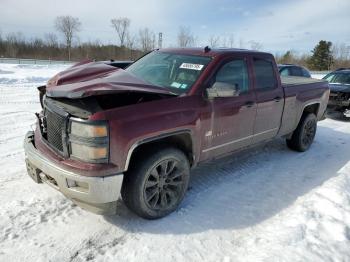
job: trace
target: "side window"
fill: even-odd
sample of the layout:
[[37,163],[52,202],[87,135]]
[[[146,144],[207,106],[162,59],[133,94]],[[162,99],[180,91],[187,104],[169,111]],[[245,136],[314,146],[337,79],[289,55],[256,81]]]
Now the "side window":
[[333,73],[327,75],[322,79],[326,79],[328,82],[333,82],[331,81],[335,78],[335,74],[331,74]]
[[218,82],[223,82],[231,85],[234,86],[239,89],[240,93],[240,94],[248,92],[249,86],[249,80],[247,66],[246,62],[243,60],[236,60],[229,62],[222,66],[217,73],[215,81]]
[[282,69],[282,71],[280,73],[281,76],[289,76],[290,74],[289,73],[289,69],[287,68],[286,68]]
[[303,68],[302,70],[304,78],[305,77],[311,77],[310,73],[305,69]]
[[298,67],[292,67],[292,75],[295,76],[302,76],[302,72],[300,68]]
[[256,83],[256,89],[259,90],[267,90],[276,88],[277,84],[277,80],[274,71],[273,63],[271,61],[263,59],[254,58],[254,68]]

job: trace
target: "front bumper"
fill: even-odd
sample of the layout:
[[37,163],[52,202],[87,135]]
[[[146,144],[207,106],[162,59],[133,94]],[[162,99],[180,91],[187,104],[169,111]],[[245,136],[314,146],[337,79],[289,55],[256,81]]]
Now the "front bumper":
[[44,182],[53,188],[59,191],[74,202],[81,207],[98,214],[113,214],[116,210],[116,202],[119,197],[123,179],[123,175],[121,174],[102,177],[90,177],[79,175],[65,168],[58,165],[45,156],[38,150],[34,147],[34,132],[28,132],[25,137],[24,143],[24,147],[26,159],[27,170],[28,174],[35,182],[40,183]]

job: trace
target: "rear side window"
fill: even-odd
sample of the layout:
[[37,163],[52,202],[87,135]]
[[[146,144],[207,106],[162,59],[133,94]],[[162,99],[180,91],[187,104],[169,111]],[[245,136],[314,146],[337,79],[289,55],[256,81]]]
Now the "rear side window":
[[310,73],[306,70],[307,69],[302,68],[303,76],[306,77],[311,77]]
[[285,68],[281,70],[280,75],[283,76],[289,76],[290,75],[289,68]]
[[291,68],[292,74],[290,75],[297,76],[302,76],[302,72],[300,68],[298,67],[293,67]]
[[273,89],[277,86],[277,82],[276,77],[274,71],[273,63],[271,61],[263,59],[255,58],[254,59],[254,68],[256,83],[256,89],[259,90],[264,90]]
[[223,65],[219,70],[216,75],[216,82],[223,82],[231,85],[234,86],[239,89],[240,93],[240,94],[248,92],[249,84],[248,72],[246,62],[243,60],[234,60]]

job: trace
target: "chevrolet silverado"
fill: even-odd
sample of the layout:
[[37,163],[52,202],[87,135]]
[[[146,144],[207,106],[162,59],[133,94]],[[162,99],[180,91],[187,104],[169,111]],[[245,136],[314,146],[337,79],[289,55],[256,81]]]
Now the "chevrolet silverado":
[[120,195],[128,208],[143,218],[152,219],[163,217],[177,209],[185,195],[189,184],[190,170],[198,164],[279,137],[285,138],[288,147],[296,151],[306,151],[311,146],[316,133],[317,121],[323,118],[329,95],[329,87],[327,81],[296,77],[281,77],[273,56],[268,53],[237,49],[213,49],[207,48],[163,49],[153,51],[123,69],[101,62],[81,62],[54,76],[45,86],[39,87],[42,111],[37,114],[37,124],[35,132],[27,132],[24,143],[28,175],[36,182],[48,184],[82,207],[97,213],[115,213],[116,203]]

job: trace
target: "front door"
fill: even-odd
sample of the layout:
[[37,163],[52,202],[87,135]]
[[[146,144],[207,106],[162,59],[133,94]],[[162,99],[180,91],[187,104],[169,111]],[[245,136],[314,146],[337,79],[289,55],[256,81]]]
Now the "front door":
[[236,58],[227,61],[221,66],[214,77],[213,82],[223,82],[239,90],[239,95],[230,97],[217,97],[212,100],[212,110],[211,125],[210,129],[205,132],[203,153],[205,158],[209,158],[230,152],[242,147],[252,144],[253,129],[256,113],[256,109],[255,96],[250,79],[250,75],[248,68],[247,60],[244,58],[240,59]]

